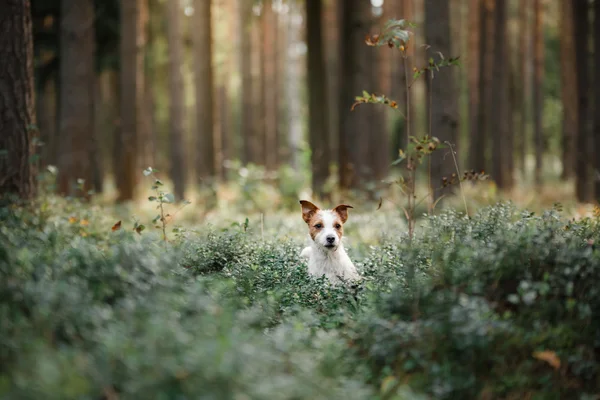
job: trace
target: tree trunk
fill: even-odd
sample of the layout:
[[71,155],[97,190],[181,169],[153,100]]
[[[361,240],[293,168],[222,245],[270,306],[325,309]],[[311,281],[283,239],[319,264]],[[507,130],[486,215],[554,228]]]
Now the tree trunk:
[[58,163],[59,174],[58,183],[59,193],[70,196],[87,196],[88,191],[92,189],[93,181],[91,160],[94,129],[94,87],[96,80],[94,65],[95,67],[94,7],[93,0],[74,1],[70,0],[61,0],[60,38],[60,80],[61,102],[59,110],[60,138],[60,149]]
[[276,36],[275,15],[272,0],[263,0],[263,5],[261,18],[262,48],[261,67],[262,94],[264,101],[262,105],[264,125],[264,144],[265,165],[268,170],[275,170],[277,163],[277,111],[276,96],[277,90],[276,69],[276,46],[275,40]]
[[340,0],[338,6],[341,11],[340,59],[341,61],[340,82],[344,82],[340,91],[339,156],[339,182],[342,189],[362,188],[368,175],[368,135],[365,133],[370,131],[369,111],[367,107],[356,109],[353,113],[350,109],[354,98],[365,90],[369,90],[370,75],[372,66],[370,60],[372,50],[365,45],[364,38],[370,32],[371,6],[369,2],[361,0]]
[[485,17],[482,18],[483,13],[481,11],[484,6],[482,0],[469,0],[469,30],[467,48],[468,46],[468,64],[469,62],[468,75],[469,119],[469,153],[468,168],[472,168],[483,169],[485,165],[484,158],[484,152],[480,150],[481,144],[478,140],[482,134],[479,124],[480,98],[480,77],[481,73],[480,69],[482,47],[480,43],[485,41]]
[[589,168],[588,161],[590,153],[588,149],[589,145],[589,127],[588,122],[590,113],[589,106],[589,88],[590,84],[589,69],[589,57],[588,48],[590,28],[588,4],[587,0],[574,0],[573,5],[573,21],[575,37],[575,48],[577,71],[578,117],[577,145],[575,169],[576,179],[576,196],[579,201],[586,201],[590,200],[591,189]]
[[[299,95],[301,93],[300,82],[302,79],[302,57],[300,53],[296,51],[288,51],[287,72],[286,93],[288,109],[288,128],[289,136],[288,140],[290,152],[290,162],[293,169],[299,172],[301,167],[301,158],[302,154],[301,149],[302,134],[303,127],[302,102]],[[288,15],[288,27],[287,42],[289,46],[302,40],[301,33],[303,28],[298,17],[301,13],[301,8],[296,1],[290,2],[290,11]]]
[[[436,72],[433,81],[428,74],[428,97],[431,103],[429,110],[432,136],[436,136],[443,143],[449,140],[453,145],[456,141],[458,128],[457,95],[453,78],[454,74],[450,67]],[[431,55],[439,51],[449,58],[451,49],[450,20],[449,3],[435,0],[425,0],[425,39],[431,47]],[[440,190],[442,178],[453,173],[455,169],[452,157],[445,156],[444,151],[433,152],[431,159],[431,189],[434,195],[433,201],[437,200],[444,191]]]
[[169,84],[169,133],[170,155],[170,174],[174,187],[174,193],[175,197],[178,201],[184,198],[186,179],[185,168],[184,133],[185,112],[184,97],[184,91],[182,71],[183,61],[183,43],[181,33],[182,20],[181,15],[182,11],[177,1],[170,1],[166,3],[167,13],[167,29]]
[[337,7],[337,1],[325,1],[323,4],[325,16],[322,20],[324,34],[323,45],[325,50],[325,54],[327,90],[328,95],[326,104],[327,110],[327,119],[329,124],[327,129],[328,137],[323,139],[328,141],[327,147],[329,152],[326,156],[332,164],[337,161],[339,150],[337,142],[338,138],[337,135],[339,123],[338,119],[339,115],[338,96],[333,95],[339,93],[340,84],[339,77],[339,55],[337,50],[339,47],[339,30],[340,18]]
[[493,0],[481,0],[479,10],[479,24],[480,34],[478,58],[478,100],[475,130],[471,129],[469,157],[469,167],[479,171],[486,170],[488,166],[486,154],[487,150],[487,144],[490,132],[491,106],[491,96],[493,57],[493,46],[494,26],[492,17],[494,5]]
[[594,183],[594,191],[592,200],[598,201],[600,198],[600,180],[598,177],[600,173],[600,114],[597,110],[600,105],[600,74],[598,70],[600,67],[600,1],[594,1],[594,69],[593,87],[594,93],[594,102],[596,110],[593,115],[593,145],[593,169],[592,180]]
[[543,18],[543,6],[541,0],[534,0],[533,40],[534,66],[533,93],[533,113],[534,131],[535,153],[535,181],[536,185],[542,185],[543,160],[544,142],[542,121],[543,113],[543,94],[544,62],[544,49]]
[[26,0],[16,1],[0,0],[0,83],[0,142],[0,196],[15,195],[25,200],[32,199],[36,193],[35,177],[36,173],[36,164],[33,159],[36,153],[35,140],[38,131],[32,128],[36,125],[34,97],[33,45],[30,1]]
[[197,134],[196,167],[197,179],[199,184],[216,176],[216,168],[214,132],[214,87],[212,60],[212,35],[211,2],[207,0],[195,0],[195,6],[194,51],[196,94]]
[[563,168],[561,178],[565,180],[574,177],[574,169],[576,149],[575,147],[578,128],[577,109],[577,92],[576,59],[574,38],[573,13],[573,7],[572,0],[561,0],[560,37],[560,48],[561,90],[563,110],[563,138],[562,160]]
[[322,11],[322,0],[306,0],[306,11],[307,23],[306,30],[308,50],[307,57],[307,69],[309,89],[309,100],[308,104],[309,112],[309,142],[311,150],[311,162],[312,184],[313,194],[322,198],[324,185],[329,175],[329,163],[328,122],[327,108],[325,106],[328,102],[325,62],[323,51],[323,39],[321,19]]
[[243,145],[243,155],[242,159],[244,164],[256,162],[256,151],[254,141],[255,136],[254,127],[253,105],[252,64],[252,50],[251,31],[253,19],[252,14],[252,3],[244,0],[239,0],[240,22],[240,70],[242,83],[241,88],[241,134]]
[[57,97],[56,77],[52,77],[41,87],[37,97],[36,106],[37,118],[40,129],[41,140],[44,144],[42,149],[41,164],[43,166],[52,165],[56,166],[58,159],[58,152],[59,144],[57,143],[58,139],[57,128]]
[[[529,64],[530,60],[529,53],[529,36],[525,34],[519,34],[519,45],[518,56],[520,61],[519,68],[521,79],[519,85],[521,89],[518,95],[520,99],[518,103],[519,110],[518,113],[518,122],[515,145],[518,150],[518,154],[519,158],[517,167],[521,172],[522,177],[525,178],[526,174],[527,134],[527,123],[528,115],[527,100],[529,93],[529,81],[530,83]],[[520,32],[528,32],[529,6],[529,2],[524,1],[519,3],[519,14]]]
[[120,84],[120,106],[121,112],[120,121],[121,133],[118,145],[119,153],[119,171],[116,171],[117,185],[119,192],[118,201],[124,201],[133,200],[141,171],[138,172],[139,140],[142,135],[142,116],[144,89],[144,61],[145,29],[143,17],[144,0],[121,1],[121,11]]

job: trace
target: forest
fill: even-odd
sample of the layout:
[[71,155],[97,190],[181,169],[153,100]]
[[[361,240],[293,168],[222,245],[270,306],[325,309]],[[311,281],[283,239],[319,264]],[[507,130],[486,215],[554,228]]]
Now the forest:
[[[431,399],[600,399],[600,157],[600,74],[600,0],[0,0],[0,399],[349,399],[406,400]],[[355,270],[351,278],[328,276],[330,266]],[[320,242],[330,228],[330,246]]]

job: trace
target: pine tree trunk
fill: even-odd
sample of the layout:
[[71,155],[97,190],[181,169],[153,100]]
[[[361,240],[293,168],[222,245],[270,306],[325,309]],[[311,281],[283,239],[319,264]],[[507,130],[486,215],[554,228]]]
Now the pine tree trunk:
[[311,162],[312,184],[313,193],[319,197],[324,196],[323,188],[329,174],[329,154],[327,109],[324,105],[328,104],[325,60],[323,52],[323,36],[321,19],[322,13],[322,0],[306,0],[306,9],[307,23],[306,30],[308,50],[307,57],[307,69],[309,89],[309,100],[308,104],[309,112],[309,140],[311,151]]
[[340,91],[339,158],[339,181],[342,189],[359,188],[363,186],[368,175],[368,156],[369,148],[368,137],[365,133],[370,131],[369,112],[363,108],[359,108],[352,112],[350,109],[354,98],[365,90],[370,90],[369,86],[371,71],[370,59],[372,50],[365,45],[364,38],[370,31],[371,19],[371,3],[361,0],[339,0],[340,15],[342,19],[340,41],[341,50],[340,57],[341,61],[340,82],[344,82]]
[[[174,194],[177,201],[183,200],[184,196],[186,180],[185,168],[184,133],[185,112],[184,97],[184,91],[182,71],[183,59],[183,42],[181,33],[182,13],[178,2],[169,1],[166,5],[167,10],[167,31],[169,83],[169,134],[170,156],[170,174],[174,187]],[[202,29],[200,24],[197,29]],[[201,9],[196,12],[202,13]],[[199,126],[199,131],[202,131]]]
[[263,0],[263,15],[261,16],[262,28],[262,82],[262,86],[264,101],[262,104],[264,125],[264,145],[265,165],[268,170],[275,170],[277,163],[277,112],[276,95],[277,91],[276,84],[276,52],[275,39],[276,35],[275,26],[275,14],[273,10],[272,0]]
[[240,57],[241,91],[241,134],[243,145],[243,155],[242,159],[244,164],[257,162],[256,150],[254,142],[255,134],[254,130],[253,101],[252,56],[252,46],[251,35],[253,19],[252,14],[252,3],[244,0],[239,0],[240,22]]
[[32,199],[36,193],[35,177],[36,173],[36,164],[33,160],[36,150],[34,140],[37,135],[37,130],[33,129],[36,123],[34,99],[33,54],[33,45],[30,1],[26,0],[17,1],[5,0],[0,0],[0,83],[0,152],[0,197],[7,195],[15,195],[25,200]]
[[[428,81],[428,98],[430,102],[429,112],[431,124],[431,135],[437,137],[443,143],[447,141],[454,144],[457,138],[458,126],[457,94],[453,80],[454,73],[451,68],[445,68],[435,73],[435,77],[432,81],[429,74],[427,77]],[[442,52],[446,57],[450,57],[451,47],[450,18],[449,3],[435,0],[425,0],[425,39],[430,46],[432,52]],[[452,157],[445,156],[443,151],[433,152],[431,159],[431,189],[434,194],[434,202],[445,192],[440,189],[443,177],[452,174],[455,169]]]
[[[529,54],[529,35],[523,34],[519,34],[519,47],[518,54],[520,62],[519,67],[520,75],[521,79],[519,85],[521,89],[518,94],[519,100],[518,105],[519,109],[518,114],[518,123],[515,144],[517,149],[519,149],[518,154],[519,158],[517,167],[521,172],[523,179],[526,175],[527,134],[527,121],[528,117],[527,106],[528,105],[527,98],[530,90],[528,90],[530,81],[529,66],[530,59]],[[529,6],[530,2],[519,2],[519,16],[520,32],[528,32]]]
[[542,185],[543,160],[544,141],[542,121],[543,113],[543,90],[544,68],[544,45],[543,22],[543,8],[541,0],[534,0],[533,40],[534,66],[533,93],[533,112],[534,132],[535,154],[535,181],[536,185]]
[[[600,74],[598,71],[600,67],[600,1],[595,1],[594,4],[594,51],[594,76],[593,80],[594,84],[593,88],[594,96],[594,102],[596,110],[600,105]],[[597,178],[600,173],[600,112],[597,111],[593,113],[593,151],[594,157],[592,158],[593,162],[593,169],[592,180],[594,183],[594,190],[593,197],[589,200],[594,200],[598,201],[600,198],[600,179]]]
[[[298,171],[301,167],[301,157],[302,125],[303,121],[302,108],[302,102],[298,95],[301,93],[300,84],[302,77],[302,58],[299,52],[288,52],[286,92],[288,111],[288,130],[289,134],[288,139],[291,165],[294,170]],[[299,42],[301,39],[302,26],[298,24],[299,19],[297,15],[301,15],[301,6],[295,1],[290,2],[290,11],[288,15],[288,28],[287,41],[288,45]]]
[[491,102],[492,69],[493,65],[493,45],[494,27],[492,15],[493,15],[493,0],[481,0],[479,10],[479,27],[480,35],[478,56],[478,102],[477,107],[476,130],[471,130],[469,157],[469,167],[479,171],[486,170],[488,166],[486,154],[487,150],[487,143],[490,136]]
[[577,96],[576,61],[574,37],[573,14],[573,7],[572,0],[561,0],[560,36],[561,90],[563,110],[563,138],[562,142],[563,146],[562,158],[563,168],[561,178],[568,179],[574,177],[574,169],[576,148],[575,147],[578,128],[577,109]]
[[590,73],[589,70],[589,56],[588,49],[590,28],[588,2],[585,0],[573,0],[573,17],[575,49],[576,58],[578,106],[577,141],[576,145],[577,151],[575,155],[576,193],[577,199],[582,202],[590,200],[591,196],[591,188],[590,181],[592,177],[589,170],[589,158],[590,154],[589,149],[590,137],[588,120],[590,119],[589,100]]
[[40,129],[41,140],[44,144],[42,149],[41,164],[42,166],[52,165],[57,166],[58,147],[57,120],[57,95],[56,78],[52,77],[45,83],[38,94],[36,104],[37,119]]
[[116,173],[119,194],[118,201],[124,201],[133,200],[141,172],[138,168],[138,161],[140,145],[139,141],[142,136],[142,118],[144,87],[144,62],[145,30],[143,19],[143,0],[121,1],[121,15],[120,82],[120,121],[121,133],[118,145],[119,157],[119,169]]
[[196,0],[195,4],[194,53],[196,92],[197,143],[196,158],[196,172],[199,183],[216,176],[216,170],[214,130],[214,87],[212,60],[212,35],[211,2],[207,0]]
[[[59,173],[58,184],[59,193],[70,196],[87,196],[87,192],[92,189],[93,181],[91,160],[94,130],[94,87],[96,80],[94,65],[95,67],[94,7],[93,0],[72,1],[68,0],[61,0],[60,38],[61,42],[60,51],[60,111],[59,115],[60,135],[60,148],[58,164]],[[79,179],[83,180],[83,184],[78,184]]]
[[339,110],[338,102],[339,98],[335,94],[339,93],[340,80],[339,79],[339,54],[338,50],[339,46],[339,30],[340,18],[337,7],[337,1],[327,1],[323,3],[325,17],[322,20],[324,32],[324,36],[323,45],[325,50],[327,91],[328,95],[326,107],[327,107],[327,119],[329,124],[327,130],[329,136],[325,139],[329,142],[327,146],[329,153],[326,155],[333,164],[337,161],[339,150],[337,140],[338,142]]
[[481,150],[481,145],[478,141],[481,134],[479,123],[480,99],[480,65],[481,59],[480,52],[482,51],[480,41],[485,41],[485,27],[481,22],[482,10],[483,5],[481,0],[469,0],[469,30],[467,48],[468,46],[468,64],[469,62],[468,75],[469,119],[469,153],[468,168],[484,169],[484,154]]

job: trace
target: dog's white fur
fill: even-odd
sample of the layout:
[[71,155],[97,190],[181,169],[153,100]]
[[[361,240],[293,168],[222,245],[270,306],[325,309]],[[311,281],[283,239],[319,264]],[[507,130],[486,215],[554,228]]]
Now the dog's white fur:
[[[347,217],[347,212],[345,207],[352,208],[349,206],[339,206],[335,209],[331,210],[321,210],[309,202],[301,201],[303,208],[303,217],[311,229],[314,229],[314,234],[309,236],[312,243],[301,252],[301,257],[308,259],[308,271],[312,276],[320,277],[324,275],[331,283],[338,283],[359,280],[360,276],[345,250],[342,241],[341,229],[337,229],[336,225],[344,223]],[[321,226],[318,230],[311,226],[314,221],[318,221]],[[338,207],[344,207],[343,215],[339,214]]]

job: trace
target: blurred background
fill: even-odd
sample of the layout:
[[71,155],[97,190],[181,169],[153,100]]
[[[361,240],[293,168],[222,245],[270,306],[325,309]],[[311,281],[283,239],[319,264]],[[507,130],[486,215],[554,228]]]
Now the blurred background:
[[[353,195],[376,201],[388,190],[390,178],[403,172],[392,163],[405,146],[407,131],[415,136],[433,135],[454,145],[461,174],[463,170],[485,171],[492,179],[479,184],[473,195],[506,193],[513,198],[531,199],[546,195],[550,201],[593,202],[600,194],[599,170],[600,116],[593,108],[600,99],[600,79],[596,79],[600,57],[600,20],[592,17],[600,12],[600,1],[569,0],[289,0],[32,0],[38,121],[42,143],[41,165],[58,171],[57,190],[70,195],[91,191],[118,202],[138,199],[144,169],[152,165],[172,185],[177,200],[193,197],[207,206],[227,198],[235,187],[259,207],[258,188],[293,206],[301,195],[327,199]],[[404,54],[397,49],[366,46],[365,38],[380,31],[388,19],[404,19],[415,24]],[[435,188],[456,169],[448,150],[432,157],[431,186]],[[364,91],[386,95],[398,103],[398,110],[379,105],[362,105],[351,111],[355,98]],[[460,67],[446,68],[413,81],[413,72],[442,57],[459,57]]]

